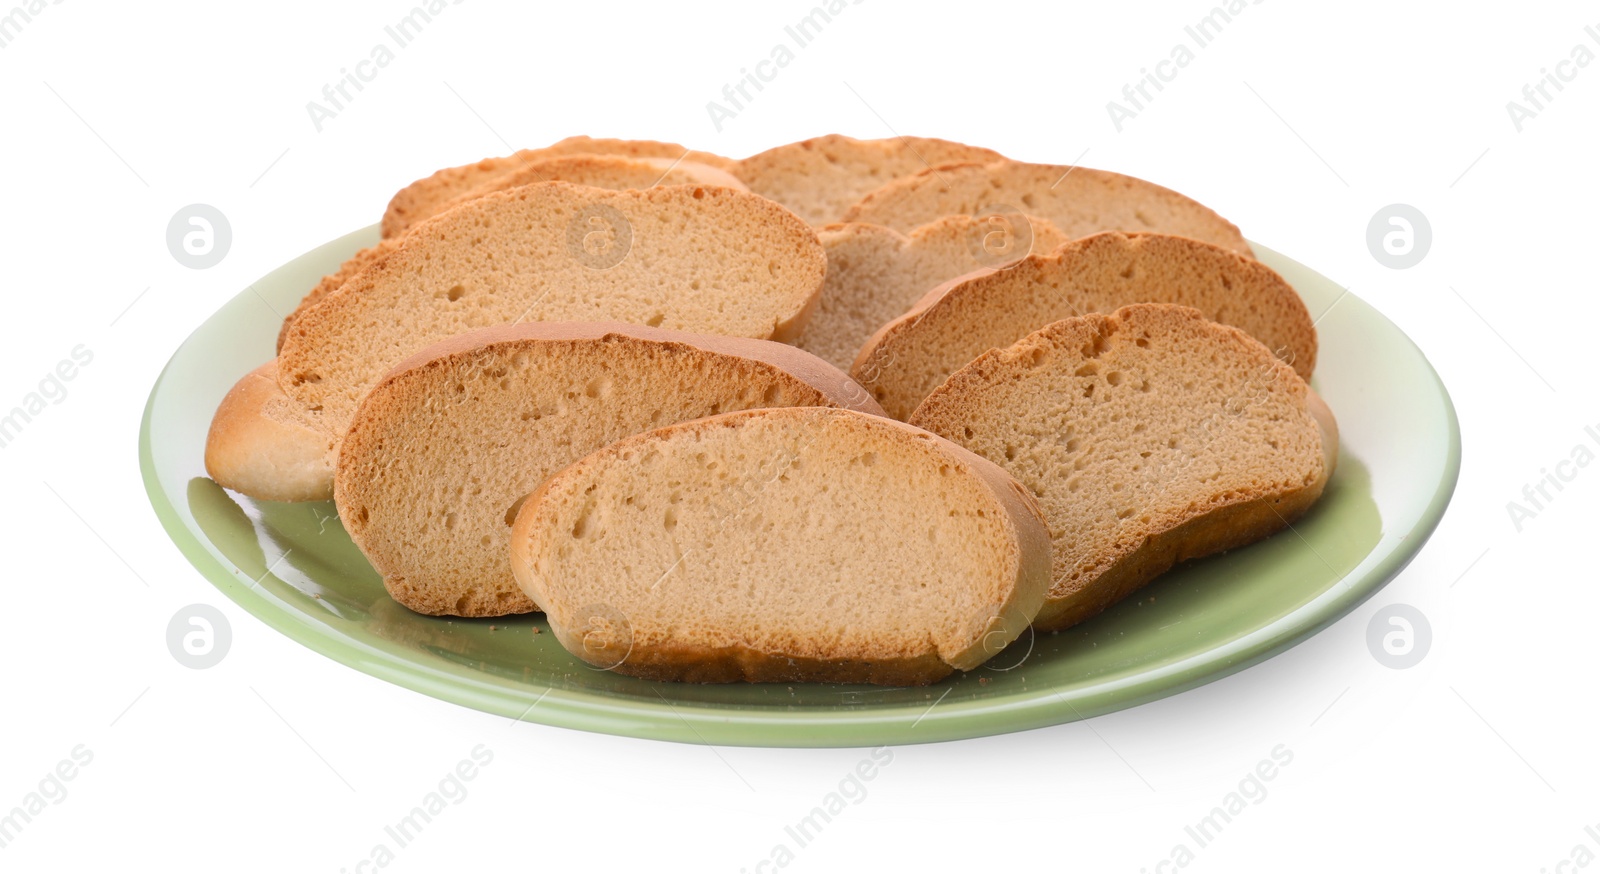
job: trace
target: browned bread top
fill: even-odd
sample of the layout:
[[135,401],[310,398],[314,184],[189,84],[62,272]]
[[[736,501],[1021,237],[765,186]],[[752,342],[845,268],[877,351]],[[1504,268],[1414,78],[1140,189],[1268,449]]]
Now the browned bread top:
[[904,418],[949,375],[988,349],[1005,347],[1025,335],[1059,319],[1091,313],[1107,313],[1134,302],[1173,303],[1194,307],[1211,319],[1242,328],[1268,346],[1304,376],[1312,374],[1316,356],[1316,332],[1310,316],[1298,294],[1276,272],[1257,261],[1196,240],[1166,235],[1110,233],[1074,240],[1045,255],[1029,255],[1006,269],[962,277],[934,290],[909,311],[877,332],[862,349],[851,372],[895,418]]
[[467,330],[520,321],[612,320],[705,333],[784,339],[794,334],[810,310],[823,280],[826,260],[812,230],[773,202],[745,192],[702,186],[671,186],[639,191],[607,191],[557,182],[536,184],[486,195],[434,217],[407,234],[400,244],[295,320],[281,349],[279,379],[286,393],[320,415],[331,432],[341,433],[363,395],[387,369],[426,345]]
[[1052,631],[1089,618],[1180,561],[1247,544],[1289,525],[1319,497],[1336,464],[1337,432],[1330,412],[1295,372],[1242,330],[1210,322],[1192,308],[1162,304],[1143,304],[1054,322],[1004,348],[989,351],[954,374],[916,409],[910,422],[947,437],[1006,468],[1040,500],[1054,542],[1052,587],[1035,625]]
[[887,182],[941,164],[959,161],[991,161],[1003,158],[996,151],[935,138],[904,137],[864,140],[833,134],[776,147],[736,162],[731,171],[755,191],[786,206],[814,226],[842,220],[847,210],[860,199]]
[[557,156],[585,154],[684,159],[705,165],[728,169],[734,162],[719,155],[691,150],[677,144],[645,140],[608,139],[574,135],[544,148],[523,150],[504,157],[487,158],[474,163],[442,169],[401,189],[390,201],[383,217],[381,228],[383,237],[397,236],[410,226],[439,212],[443,205],[456,197],[497,177],[514,172],[538,160]]
[[947,281],[975,271],[1006,266],[1031,253],[1048,253],[1068,239],[1046,220],[1013,214],[978,217],[961,215],[945,217],[906,234],[874,224],[840,223],[818,228],[818,235],[828,256],[828,272],[817,306],[794,343],[848,371],[866,342],[883,325],[906,312],[928,292]]
[[1134,177],[1084,167],[997,161],[937,166],[887,184],[863,198],[846,213],[843,220],[881,224],[905,231],[949,214],[977,215],[997,211],[1015,211],[1048,219],[1071,239],[1104,231],[1149,232],[1192,237],[1248,256],[1253,253],[1237,227],[1200,203],[1168,189]]
[[[645,189],[661,185],[702,184],[745,190],[744,184],[724,170],[688,160],[584,153],[530,159],[516,164],[510,171],[491,176],[476,186],[430,208],[427,216],[413,215],[412,223],[483,195],[537,182],[558,181],[614,190]],[[362,249],[344,262],[336,272],[326,275],[285,319],[277,341],[280,350],[290,324],[301,314],[396,246],[401,233],[391,233],[373,247]]]

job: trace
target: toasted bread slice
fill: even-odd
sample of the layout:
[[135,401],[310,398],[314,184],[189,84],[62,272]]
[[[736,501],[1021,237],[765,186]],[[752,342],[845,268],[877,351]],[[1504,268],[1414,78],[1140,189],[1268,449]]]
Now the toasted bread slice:
[[908,312],[879,330],[861,350],[851,372],[895,418],[903,419],[949,375],[988,349],[1004,347],[1046,324],[1071,316],[1110,312],[1124,305],[1146,302],[1183,304],[1200,310],[1208,318],[1246,330],[1309,379],[1316,361],[1316,332],[1310,316],[1298,294],[1278,274],[1258,261],[1189,238],[1112,232],[1075,240],[1048,254],[1027,256],[1005,270],[960,278],[934,290]]
[[[502,175],[494,176],[476,187],[439,205],[433,214],[444,211],[470,199],[536,182],[559,181],[612,190],[646,189],[660,185],[699,184],[746,190],[744,184],[724,170],[692,161],[615,155],[574,154],[531,160]],[[381,240],[377,245],[363,249],[342,264],[337,271],[324,277],[285,319],[278,341],[280,350],[289,325],[303,312],[395,247],[398,235]]]
[[439,211],[443,211],[468,200],[488,194],[539,182],[560,181],[612,190],[639,190],[666,185],[692,184],[709,185],[745,191],[747,186],[726,170],[692,161],[679,159],[584,154],[560,156],[533,161],[510,172],[490,179],[445,203]]
[[1145,304],[1053,323],[1003,349],[990,351],[957,372],[920,405],[910,422],[956,441],[1004,467],[1038,497],[1054,540],[1052,587],[1035,623],[1042,630],[1059,630],[1094,616],[1180,561],[1246,545],[1290,525],[1319,498],[1336,465],[1338,433],[1330,411],[1294,371],[1243,331],[1209,321],[1197,310],[1173,305]]
[[[294,320],[279,356],[278,382],[286,397],[304,408],[303,419],[336,445],[365,392],[392,366],[426,345],[469,329],[516,322],[608,319],[696,332],[786,340],[799,328],[820,290],[826,259],[811,229],[776,204],[747,192],[700,186],[673,186],[640,191],[612,192],[560,183],[540,183],[485,196],[431,219],[345,285]],[[328,454],[320,469],[330,489],[336,456]],[[242,478],[223,475],[250,496],[261,496]],[[312,444],[304,443],[288,454],[308,456]],[[241,421],[260,420],[250,412]]]
[[949,280],[976,271],[1006,266],[1029,254],[1050,252],[1068,239],[1049,222],[1017,214],[981,216],[949,216],[916,229],[908,235],[878,225],[836,224],[817,229],[828,258],[828,273],[817,305],[794,344],[848,371],[863,346],[880,327],[906,312],[929,291]]
[[558,470],[608,443],[652,428],[727,411],[769,406],[838,406],[881,415],[881,409],[842,372],[793,347],[768,341],[697,335],[615,323],[550,322],[488,328],[453,337],[420,352],[389,373],[362,402],[339,454],[335,496],[346,529],[382,576],[392,597],[414,611],[433,615],[494,616],[537,610],[512,578],[508,549],[510,528],[520,501]]
[[562,646],[592,664],[638,677],[699,682],[855,682],[921,684],[976,667],[1022,633],[1038,608],[1048,579],[1049,539],[1032,498],[996,466],[947,441],[890,420],[853,411],[811,407],[730,413],[649,431],[603,448],[552,477],[522,505],[512,529],[512,567],[523,590],[544,608]]
[[692,332],[785,340],[797,332],[821,288],[826,260],[812,230],[775,203],[745,192],[701,186],[672,186],[639,191],[608,191],[560,183],[540,183],[481,197],[431,219],[387,255],[296,320],[280,354],[279,380],[288,394],[321,414],[339,432],[367,390],[393,365],[428,344],[471,329],[505,323],[607,319]]
[[522,150],[505,157],[489,158],[470,164],[442,169],[401,189],[391,200],[382,219],[381,230],[384,238],[398,236],[412,225],[438,213],[447,202],[500,176],[515,172],[540,159],[570,155],[616,155],[651,158],[682,159],[700,164],[727,169],[734,164],[732,160],[715,154],[691,150],[677,144],[645,140],[607,139],[575,135],[543,148]]
[[996,211],[1017,211],[1047,219],[1071,239],[1111,230],[1170,234],[1195,238],[1248,256],[1253,253],[1237,227],[1200,203],[1168,189],[1134,177],[1084,167],[1001,161],[939,166],[887,184],[869,194],[845,213],[844,221],[882,224],[904,232],[948,214],[978,215]]
[[841,220],[850,207],[885,183],[937,165],[955,162],[986,162],[1004,159],[992,150],[934,138],[904,137],[864,140],[833,134],[780,146],[736,162],[731,171],[757,193],[781,203],[815,226]]

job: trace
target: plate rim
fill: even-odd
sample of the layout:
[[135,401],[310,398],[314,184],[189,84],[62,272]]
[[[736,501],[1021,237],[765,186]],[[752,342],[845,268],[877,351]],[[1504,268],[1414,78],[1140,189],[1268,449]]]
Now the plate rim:
[[[716,745],[779,747],[855,747],[937,742],[1006,734],[1091,718],[1178,694],[1254,666],[1303,642],[1349,614],[1395,578],[1424,549],[1449,506],[1460,476],[1461,440],[1459,420],[1449,390],[1419,346],[1380,310],[1365,304],[1410,346],[1442,401],[1448,444],[1441,478],[1414,525],[1397,539],[1386,533],[1354,568],[1314,597],[1275,620],[1226,643],[1129,677],[1095,682],[1063,695],[1060,689],[1023,690],[997,698],[942,704],[942,695],[912,721],[903,704],[887,709],[864,704],[860,710],[754,711],[703,703],[642,702],[530,682],[510,683],[441,659],[438,664],[423,664],[338,632],[334,627],[285,608],[240,582],[243,572],[225,563],[190,529],[160,483],[150,440],[155,402],[175,360],[217,312],[203,320],[173,352],[152,385],[141,416],[139,439],[140,477],[159,523],[192,567],[234,603],[284,636],[342,665],[430,697],[519,721],[635,738]],[[272,273],[315,252],[372,233],[370,226],[324,243],[273,269]],[[1278,251],[1253,243],[1255,248],[1323,276]]]

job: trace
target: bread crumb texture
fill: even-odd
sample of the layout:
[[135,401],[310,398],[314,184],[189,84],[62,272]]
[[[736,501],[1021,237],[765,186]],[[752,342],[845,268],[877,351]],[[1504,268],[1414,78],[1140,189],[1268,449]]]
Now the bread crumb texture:
[[1034,164],[1003,160],[985,163],[971,162],[943,164],[891,182],[872,192],[845,213],[843,221],[880,224],[905,232],[949,214],[983,215],[1002,208],[1044,218],[1072,238],[1110,230],[1172,234],[1202,240],[1248,256],[1252,251],[1236,226],[1202,204],[1169,189],[1135,177],[1079,166]]
[[960,278],[932,291],[912,309],[878,331],[860,351],[851,373],[873,393],[893,417],[904,418],[953,372],[989,349],[1004,348],[1031,332],[1062,319],[1094,313],[1109,313],[1123,306],[1140,303],[1170,303],[1196,308],[1211,320],[1242,328],[1308,378],[1314,369],[1317,346],[1315,326],[1301,298],[1283,278],[1260,262],[1202,242],[1172,235],[1107,232],[1069,242],[1050,253],[1030,255],[1006,269]]
[[593,664],[644,677],[699,681],[860,681],[898,684],[931,682],[958,668],[968,671],[1015,639],[1038,610],[1048,573],[1048,541],[1034,502],[1000,469],[951,443],[891,420],[844,410],[802,408],[734,413],[648,432],[600,450],[551,479],[520,511],[513,538],[513,565],[520,583],[545,609],[562,645]]
[[682,185],[619,193],[556,182],[535,184],[479,197],[416,226],[397,246],[295,320],[284,339],[278,376],[286,394],[322,416],[328,431],[342,433],[353,410],[376,380],[401,359],[430,343],[476,328],[517,322],[610,320],[693,332],[780,339],[799,327],[820,289],[826,264],[815,234],[789,212],[755,195],[724,188]]
[[910,421],[951,439],[1004,467],[1039,499],[1054,543],[1052,585],[1038,625],[1058,629],[1090,617],[1179,561],[1250,543],[1289,524],[1316,500],[1332,470],[1323,441],[1333,439],[1310,412],[1310,390],[1293,370],[1240,330],[1212,323],[1192,308],[1145,304],[1053,323],[1005,349],[991,351],[957,372],[916,410]]
[[346,529],[384,579],[392,597],[412,610],[433,615],[494,616],[536,610],[513,580],[507,552],[510,528],[523,499],[560,468],[615,440],[659,426],[733,410],[779,406],[847,406],[878,412],[877,406],[842,374],[794,348],[766,341],[708,337],[624,325],[556,323],[495,328],[453,339],[399,367],[365,399],[340,450],[335,496]]

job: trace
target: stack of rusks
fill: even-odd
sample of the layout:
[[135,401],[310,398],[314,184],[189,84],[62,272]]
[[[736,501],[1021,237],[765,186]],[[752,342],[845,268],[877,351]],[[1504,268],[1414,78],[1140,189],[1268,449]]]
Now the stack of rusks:
[[1258,260],[1236,226],[1184,195],[1136,178],[1088,168],[1014,162],[991,150],[936,139],[823,136],[736,160],[667,143],[582,137],[434,173],[399,190],[382,216],[382,239],[322,280],[282,325],[276,358],[242,377],[215,411],[204,462],[217,483],[260,501],[327,501],[400,605],[428,616],[493,617],[542,611],[561,645],[590,664],[654,680],[924,684],[977,667],[1030,629],[1053,632],[1090,619],[1181,561],[1245,545],[1286,528],[1320,497],[1336,463],[1336,424],[1308,383],[1318,354],[1315,327],[1296,291]]

